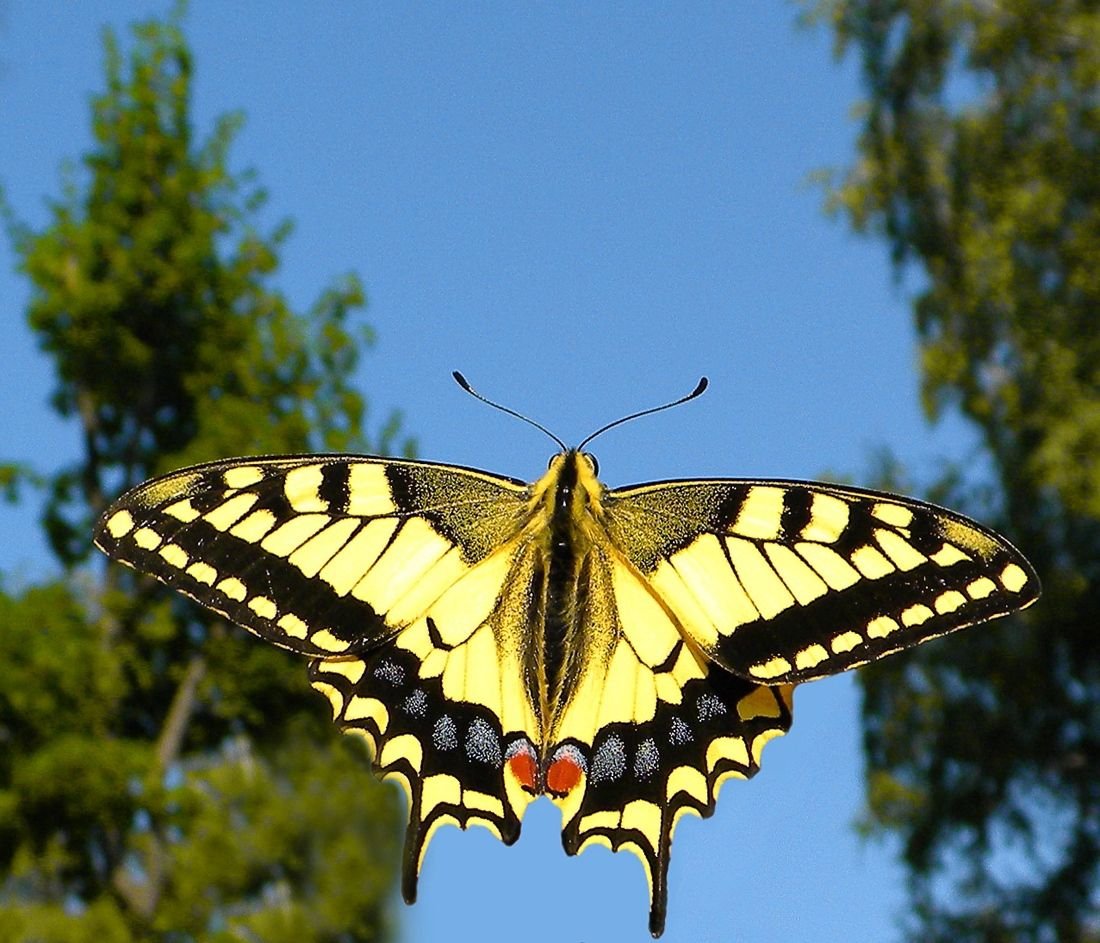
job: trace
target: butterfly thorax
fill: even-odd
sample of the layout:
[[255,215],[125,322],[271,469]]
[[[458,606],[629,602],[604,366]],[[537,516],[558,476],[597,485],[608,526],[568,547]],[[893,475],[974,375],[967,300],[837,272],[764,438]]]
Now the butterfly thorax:
[[544,597],[541,638],[533,640],[537,650],[533,655],[538,677],[538,698],[546,727],[552,726],[552,719],[568,701],[577,676],[576,654],[582,650],[577,637],[586,603],[584,589],[588,584],[588,569],[591,565],[590,551],[601,529],[603,486],[596,477],[594,459],[585,453],[570,450],[553,457],[546,473],[532,488],[532,509],[537,522]]

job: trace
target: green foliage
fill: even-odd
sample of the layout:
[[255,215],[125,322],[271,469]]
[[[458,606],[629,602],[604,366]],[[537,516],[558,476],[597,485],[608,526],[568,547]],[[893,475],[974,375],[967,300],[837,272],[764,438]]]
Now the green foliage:
[[36,234],[14,223],[13,235],[33,291],[27,320],[58,367],[53,403],[62,415],[80,418],[89,458],[54,477],[45,523],[55,549],[66,563],[86,555],[91,516],[101,508],[105,481],[131,481],[139,468],[156,470],[232,453],[392,447],[396,428],[388,424],[389,438],[367,444],[361,435],[364,401],[348,384],[367,333],[349,329],[349,315],[365,303],[359,279],[351,273],[325,289],[304,317],[292,311],[283,296],[265,284],[278,265],[278,250],[291,229],[286,223],[264,236],[249,221],[264,204],[267,195],[228,173],[225,159],[240,116],[222,118],[207,141],[195,148],[189,116],[190,55],[177,24],[149,23],[134,29],[138,38],[127,78],[116,42],[107,36],[108,89],[93,102],[95,149],[82,160],[90,179],[85,188],[69,182],[64,200],[52,205],[52,224]]
[[833,29],[839,54],[855,49],[869,98],[862,109],[857,159],[833,184],[829,202],[856,230],[885,236],[899,270],[920,270],[914,308],[920,343],[924,401],[930,417],[957,409],[980,432],[988,461],[939,484],[934,497],[969,509],[1013,535],[1041,572],[1045,596],[1025,617],[982,628],[864,671],[864,729],[869,768],[869,826],[902,838],[916,906],[913,938],[958,941],[1079,941],[1100,939],[1100,658],[1095,624],[1100,605],[1100,66],[1100,6],[1093,0],[1014,0],[992,4],[926,0],[821,0],[809,15]]
[[40,233],[6,217],[32,290],[27,320],[57,368],[53,406],[81,426],[85,450],[78,463],[56,471],[0,466],[0,494],[17,501],[25,484],[43,484],[48,498],[43,525],[67,574],[57,581],[0,596],[0,941],[210,941],[250,939],[347,943],[388,937],[387,906],[397,852],[397,803],[392,791],[374,783],[360,744],[343,742],[328,722],[326,705],[309,690],[302,661],[264,645],[117,565],[74,571],[89,552],[92,523],[111,496],[159,471],[224,455],[315,450],[389,450],[401,432],[397,416],[387,419],[373,442],[363,432],[367,406],[350,384],[369,333],[355,318],[365,298],[358,278],[349,274],[325,288],[308,311],[298,314],[270,284],[288,225],[263,234],[253,224],[265,194],[226,168],[237,116],[220,121],[207,141],[195,145],[189,114],[191,58],[177,19],[139,25],[128,56],[107,36],[107,89],[93,104],[95,144]]

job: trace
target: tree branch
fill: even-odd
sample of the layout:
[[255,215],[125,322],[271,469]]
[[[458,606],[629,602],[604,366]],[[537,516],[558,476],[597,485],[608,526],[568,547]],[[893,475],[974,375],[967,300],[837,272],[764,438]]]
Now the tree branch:
[[[196,653],[191,656],[187,668],[172,700],[154,750],[155,762],[154,774],[161,779],[179,757],[188,725],[198,700],[197,691],[206,671],[206,661],[203,655]],[[128,868],[125,859],[116,866],[111,881],[116,891],[134,913],[147,921],[155,913],[163,887],[166,873],[164,844],[155,823],[148,836],[148,848],[142,862],[144,873],[143,879],[136,878]]]

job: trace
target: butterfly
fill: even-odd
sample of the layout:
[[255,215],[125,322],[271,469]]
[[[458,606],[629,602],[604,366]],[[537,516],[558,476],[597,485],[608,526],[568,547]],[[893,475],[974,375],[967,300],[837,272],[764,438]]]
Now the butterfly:
[[564,851],[573,856],[592,843],[632,851],[641,859],[650,887],[649,929],[656,938],[664,930],[671,837],[681,815],[711,816],[723,781],[757,774],[764,744],[790,729],[794,685],[844,671],[971,624],[1025,608],[1039,595],[1039,581],[1027,560],[1001,536],[955,512],[893,494],[817,482],[728,479],[664,481],[608,490],[584,445],[601,432],[648,410],[606,426],[575,448],[562,447],[533,484],[455,465],[359,455],[303,455],[239,458],[193,466],[149,481],[125,493],[101,516],[94,542],[110,556],[158,579],[273,644],[308,657],[310,683],[328,698],[338,727],[365,740],[377,774],[402,786],[409,802],[401,890],[411,904],[428,842],[439,825],[484,826],[509,845],[518,838],[525,808],[544,794],[562,809]]

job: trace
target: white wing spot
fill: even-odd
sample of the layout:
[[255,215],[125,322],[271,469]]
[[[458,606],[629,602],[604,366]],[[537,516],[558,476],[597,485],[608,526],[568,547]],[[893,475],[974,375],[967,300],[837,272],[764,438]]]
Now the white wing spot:
[[243,601],[247,595],[247,591],[245,585],[238,579],[234,577],[228,577],[220,582],[215,588],[229,598],[239,602]]
[[726,713],[727,708],[724,702],[717,696],[709,692],[700,695],[696,703],[696,710],[698,718],[701,722]]
[[280,618],[276,624],[287,635],[296,638],[303,639],[307,636],[308,627],[306,623],[296,615],[291,613],[287,613]]
[[426,716],[428,702],[426,692],[421,688],[415,688],[408,696],[402,704],[403,709],[412,716],[419,718]]
[[143,549],[151,551],[161,544],[162,540],[159,534],[147,527],[140,527],[134,533],[134,542]]
[[871,579],[877,579],[896,571],[894,565],[877,549],[869,545],[863,545],[851,553],[851,561],[864,577]]
[[655,741],[652,737],[644,739],[638,746],[635,755],[633,766],[633,772],[636,779],[644,781],[649,780],[659,768],[660,754]]
[[950,543],[945,543],[942,548],[930,556],[931,560],[941,567],[947,567],[961,561],[967,561],[971,559],[966,553],[956,546]]
[[813,493],[809,521],[800,533],[803,540],[818,543],[830,543],[835,541],[844,531],[848,525],[850,510],[849,504],[843,500],[832,495],[821,493]]
[[259,616],[266,619],[273,619],[277,613],[277,609],[274,602],[270,598],[263,596],[256,596],[248,601],[248,607]]
[[792,667],[789,661],[782,657],[777,657],[765,662],[757,663],[749,668],[749,673],[758,678],[765,679],[772,679],[792,671]]
[[235,490],[248,487],[258,483],[264,479],[264,473],[260,467],[247,465],[243,465],[227,469],[223,475],[223,480],[227,488]]
[[465,751],[469,758],[498,768],[502,762],[502,749],[498,736],[489,723],[482,718],[475,718],[470,722],[465,740]]
[[919,625],[932,618],[934,614],[928,606],[921,604],[916,604],[902,611],[901,616],[902,623],[907,627],[912,626]]
[[756,539],[773,540],[778,537],[783,511],[784,489],[770,486],[755,486],[750,488],[738,511],[737,517],[732,529],[739,536]]
[[900,627],[897,621],[890,617],[886,616],[880,616],[873,619],[868,623],[866,633],[869,638],[883,638],[898,630]]
[[905,528],[909,526],[914,516],[912,510],[899,504],[884,502],[877,502],[872,508],[871,514],[883,522],[898,528]]
[[879,528],[875,533],[875,538],[881,548],[899,569],[905,571],[913,569],[925,563],[927,558],[896,533]]
[[457,728],[453,719],[449,715],[445,714],[438,718],[433,727],[432,738],[433,744],[438,750],[443,751],[455,749],[458,745]]
[[795,665],[797,669],[803,670],[812,668],[824,661],[828,659],[828,653],[822,645],[818,644],[813,644],[798,652],[795,657]]
[[129,511],[123,509],[112,515],[108,521],[106,526],[107,530],[113,538],[118,539],[130,532],[134,526],[134,521],[132,516]]
[[405,680],[405,673],[403,667],[395,662],[385,659],[381,659],[374,668],[373,674],[375,677],[385,681],[389,684],[397,686],[403,684]]
[[178,544],[168,544],[160,548],[159,553],[169,564],[179,569],[184,569],[187,565],[189,561],[189,556]]
[[863,643],[862,637],[857,633],[853,631],[846,631],[832,638],[830,643],[830,647],[835,654],[841,654],[853,650]]
[[966,597],[961,593],[956,590],[950,590],[943,593],[935,599],[934,606],[937,613],[944,614],[955,611],[966,603]]
[[321,465],[313,464],[292,469],[284,478],[284,493],[287,500],[295,511],[302,513],[325,512],[329,510],[328,502],[320,497],[319,490],[323,482],[323,470]]
[[980,577],[967,585],[965,588],[967,595],[976,600],[988,597],[996,591],[996,585],[992,580],[987,577]]
[[186,573],[198,582],[204,583],[205,585],[212,586],[217,578],[217,570],[212,566],[202,561],[196,561],[187,568]]
[[691,742],[693,737],[690,727],[682,718],[676,716],[670,721],[669,736],[669,741],[674,745],[682,745]]
[[1011,592],[1019,592],[1026,584],[1028,580],[1027,575],[1023,569],[1014,563],[1010,563],[1001,571],[1000,580],[1003,586]]
[[201,515],[192,505],[189,499],[183,499],[165,508],[163,512],[185,523],[193,521]]
[[596,750],[592,759],[590,777],[591,783],[598,783],[606,781],[613,781],[621,777],[626,769],[626,755],[624,741],[619,737],[613,734]]

